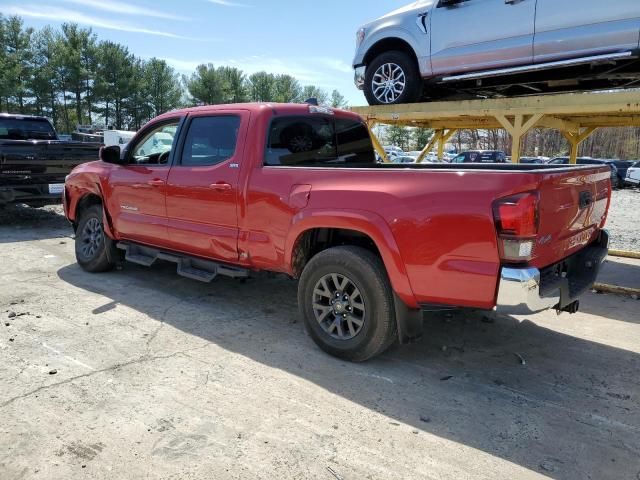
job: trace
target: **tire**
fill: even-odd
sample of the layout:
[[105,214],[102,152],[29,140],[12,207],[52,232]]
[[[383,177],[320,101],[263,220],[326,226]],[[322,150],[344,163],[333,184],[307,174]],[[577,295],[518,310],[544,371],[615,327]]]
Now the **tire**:
[[[394,104],[413,103],[420,101],[424,82],[417,65],[414,59],[408,54],[402,51],[391,51],[379,55],[371,62],[367,66],[365,78],[365,82],[364,93],[369,105],[390,105]],[[387,101],[384,101],[375,95],[383,96],[382,92],[376,92],[373,82],[383,80],[388,76],[389,69],[384,66],[395,66],[391,72],[396,72],[395,78],[398,78],[399,72],[395,67],[401,70],[404,80],[404,87],[401,93],[397,97],[391,98],[391,93],[387,94]]]
[[101,205],[92,205],[81,211],[75,238],[75,250],[77,262],[83,270],[93,273],[99,273],[112,270],[116,266],[117,250],[114,241],[107,236],[104,231],[103,220],[103,210]]
[[[298,297],[299,307],[306,329],[316,344],[324,351],[336,357],[355,362],[363,362],[381,354],[393,344],[397,337],[397,333],[393,294],[384,265],[378,257],[366,249],[352,246],[330,248],[313,257],[306,266],[301,276],[298,288]],[[338,300],[334,290],[338,290],[341,296]]]

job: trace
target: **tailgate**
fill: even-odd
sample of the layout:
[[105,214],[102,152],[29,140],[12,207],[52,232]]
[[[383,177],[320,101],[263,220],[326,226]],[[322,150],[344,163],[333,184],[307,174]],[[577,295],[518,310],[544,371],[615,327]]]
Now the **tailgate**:
[[80,164],[98,159],[99,146],[95,144],[85,144],[70,142],[48,141],[5,141],[0,143],[0,184],[9,185],[25,185],[59,183],[64,183],[65,177],[74,168]]
[[539,208],[539,231],[534,252],[534,258],[531,263],[535,267],[542,268],[558,262],[577,252],[595,240],[600,230],[605,224],[611,197],[611,171],[608,166],[601,167],[574,167],[557,172],[545,174],[539,184],[540,201]]

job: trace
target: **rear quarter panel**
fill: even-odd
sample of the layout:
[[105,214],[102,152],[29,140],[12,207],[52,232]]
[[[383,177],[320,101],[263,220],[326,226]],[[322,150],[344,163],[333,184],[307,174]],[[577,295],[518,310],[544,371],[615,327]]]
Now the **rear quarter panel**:
[[[425,305],[451,305],[491,309],[494,305],[500,263],[492,211],[493,202],[497,197],[537,188],[535,178],[524,173],[502,174],[473,171],[466,172],[417,170],[318,170],[307,170],[305,182],[312,185],[309,205],[300,216],[325,216],[322,221],[331,227],[332,217],[352,215],[353,220],[339,227],[360,230],[368,220],[370,230],[378,231],[377,237],[370,234],[380,249],[396,293],[404,275],[412,294],[412,301],[403,298],[410,306]],[[292,236],[302,230],[293,223]],[[383,221],[384,227],[377,226],[376,217]],[[385,229],[389,230],[391,241],[386,238]]]

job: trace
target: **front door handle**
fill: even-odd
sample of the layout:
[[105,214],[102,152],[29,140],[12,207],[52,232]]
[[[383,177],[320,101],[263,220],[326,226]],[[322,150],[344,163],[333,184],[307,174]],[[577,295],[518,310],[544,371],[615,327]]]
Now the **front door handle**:
[[220,182],[210,185],[210,188],[215,190],[217,191],[224,192],[232,190],[232,185],[228,183],[224,182]]
[[517,1],[519,0],[505,0],[505,4],[512,5],[513,5],[519,2]]
[[164,181],[160,179],[154,179],[149,181],[148,180],[147,184],[153,187],[160,187],[165,185],[165,181]]

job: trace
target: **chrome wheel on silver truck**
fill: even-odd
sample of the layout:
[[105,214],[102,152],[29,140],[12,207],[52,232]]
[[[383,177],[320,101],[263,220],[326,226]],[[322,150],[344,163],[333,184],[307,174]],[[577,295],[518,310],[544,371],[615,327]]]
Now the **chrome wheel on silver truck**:
[[392,289],[384,266],[380,258],[370,251],[359,247],[345,246],[331,248],[320,253],[311,259],[305,268],[300,279],[298,294],[299,307],[307,330],[317,345],[329,354],[351,361],[364,361],[382,353],[394,342],[397,336],[396,323]]
[[404,71],[401,67],[394,63],[385,63],[377,69],[373,76],[372,84],[373,94],[380,103],[389,104],[393,103],[404,93],[406,86],[406,76]]
[[378,56],[367,66],[364,91],[367,100],[370,105],[385,105],[411,103],[421,100],[423,82],[417,65],[414,59],[406,53],[401,51],[392,51]]

